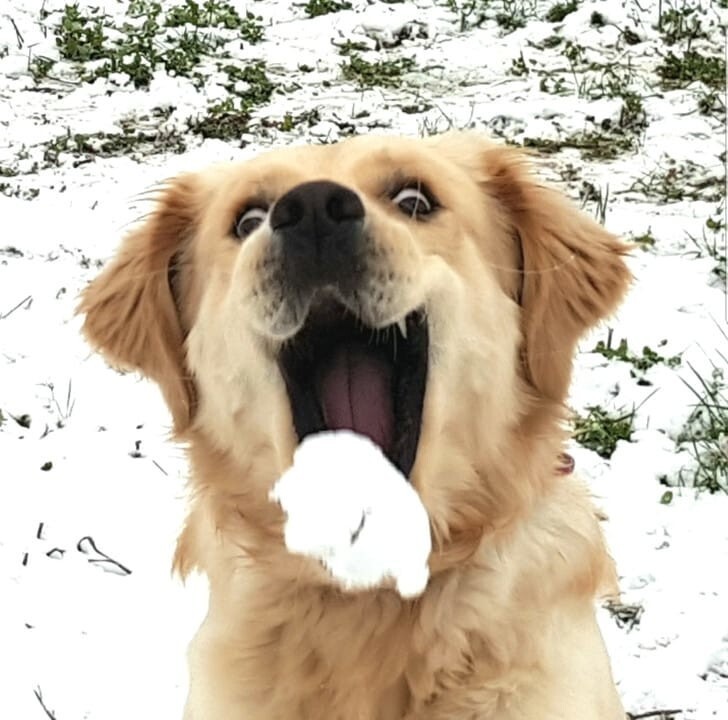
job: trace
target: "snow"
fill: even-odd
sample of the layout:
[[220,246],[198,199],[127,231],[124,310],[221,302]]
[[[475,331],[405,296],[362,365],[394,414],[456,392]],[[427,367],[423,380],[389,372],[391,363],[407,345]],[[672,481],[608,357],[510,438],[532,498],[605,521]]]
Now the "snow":
[[416,490],[390,462],[371,440],[350,431],[322,432],[305,439],[295,451],[293,466],[284,473],[271,492],[271,498],[280,504],[286,514],[285,541],[290,552],[309,556],[320,561],[345,590],[360,590],[384,585],[386,580],[394,580],[397,591],[403,597],[415,597],[423,592],[429,579],[428,560],[431,549],[429,518]]
[[[635,147],[610,159],[585,158],[573,147],[538,157],[541,173],[578,201],[587,183],[608,198],[605,222],[612,231],[633,237],[651,231],[655,246],[633,252],[634,289],[617,315],[582,342],[569,401],[579,413],[594,404],[617,412],[635,408],[635,434],[607,460],[574,444],[577,471],[586,477],[608,518],[603,524],[620,573],[624,622],[602,608],[600,618],[625,708],[635,714],[674,708],[681,720],[707,720],[728,717],[728,496],[697,491],[688,484],[696,459],[678,440],[695,408],[696,377],[727,369],[726,287],[715,275],[719,261],[694,245],[704,235],[724,249],[726,231],[711,232],[705,221],[724,217],[725,111],[701,114],[696,106],[711,90],[696,80],[682,88],[662,89],[655,70],[668,52],[682,53],[685,41],[668,47],[657,28],[660,0],[602,0],[582,3],[559,24],[542,20],[552,2],[529,0],[509,4],[539,17],[508,33],[490,15],[477,27],[460,29],[459,10],[468,4],[417,0],[401,3],[353,0],[353,9],[308,20],[301,6],[269,0],[233,4],[263,17],[265,40],[257,46],[230,40],[223,47],[239,62],[263,58],[279,91],[253,111],[241,143],[202,138],[189,132],[189,120],[226,97],[225,80],[210,57],[202,62],[203,83],[156,70],[149,89],[135,89],[123,72],[91,83],[79,81],[71,63],[59,62],[37,83],[29,71],[29,59],[59,57],[53,32],[65,3],[61,0],[3,0],[0,21],[0,413],[0,718],[63,720],[180,717],[186,689],[185,648],[206,610],[205,580],[193,576],[184,587],[170,575],[170,558],[185,509],[183,450],[168,441],[170,419],[154,386],[111,370],[82,343],[74,313],[78,292],[111,255],[125,229],[149,209],[143,193],[170,175],[291,142],[336,140],[351,133],[377,132],[419,134],[472,125],[515,143],[595,131],[621,114],[621,98],[601,96],[597,86],[605,69],[589,69],[588,62],[609,66],[642,99],[648,125],[636,133]],[[339,47],[345,41],[398,46],[387,52],[415,59],[416,68],[400,87],[361,88],[341,76]],[[180,154],[135,150],[107,157],[61,148],[56,163],[48,145],[71,133],[121,133],[128,123],[147,132],[180,136],[187,148]],[[676,368],[660,363],[635,377],[630,364],[591,351],[610,329],[637,354],[646,346],[683,360]],[[723,55],[725,11],[706,0],[692,0],[707,31],[690,45],[699,52]],[[80,1],[79,8],[98,7],[120,26],[128,3],[115,0]],[[587,62],[573,74],[563,52],[566,40],[582,45]],[[319,119],[283,130],[268,123],[316,109]],[[672,172],[682,179],[683,198],[664,194]],[[550,94],[540,86],[561,77],[564,91]],[[529,73],[512,74],[513,62],[522,56]],[[625,27],[640,36],[633,46],[622,39]],[[603,28],[589,24],[594,11],[608,20]],[[553,48],[542,43],[555,34],[563,40]],[[362,55],[371,61],[387,56],[374,51]]]

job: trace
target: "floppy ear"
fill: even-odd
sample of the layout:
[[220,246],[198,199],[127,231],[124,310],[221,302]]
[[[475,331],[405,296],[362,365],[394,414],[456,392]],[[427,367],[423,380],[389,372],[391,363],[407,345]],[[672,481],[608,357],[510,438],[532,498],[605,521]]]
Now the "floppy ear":
[[513,234],[520,243],[523,260],[523,277],[520,298],[524,338],[523,361],[526,376],[543,397],[559,403],[565,399],[570,381],[573,355],[577,341],[586,330],[614,311],[629,286],[631,276],[623,257],[630,249],[554,189],[538,184],[529,171],[526,155],[516,150],[494,145],[484,150],[481,159],[485,174],[483,181],[486,191],[498,201],[505,210]]
[[116,256],[97,278],[83,291],[78,311],[86,316],[82,330],[89,343],[103,355],[110,364],[124,369],[137,370],[157,382],[173,416],[174,430],[179,435],[191,422],[194,405],[194,386],[186,367],[183,348],[184,336],[171,284],[174,279],[175,267],[186,240],[194,230],[196,220],[194,183],[192,177],[182,177],[173,181],[161,191],[154,211],[141,227],[131,232],[124,240]]

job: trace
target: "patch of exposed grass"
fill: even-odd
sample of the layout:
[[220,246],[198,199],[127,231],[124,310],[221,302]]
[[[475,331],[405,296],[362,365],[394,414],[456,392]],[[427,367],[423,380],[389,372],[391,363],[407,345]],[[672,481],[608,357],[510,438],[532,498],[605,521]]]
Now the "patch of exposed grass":
[[617,93],[623,100],[623,104],[620,112],[619,127],[626,130],[637,131],[644,129],[647,125],[647,118],[643,102],[642,97],[636,93],[626,89],[624,89]]
[[34,200],[40,195],[40,188],[25,188],[20,185],[4,182],[0,182],[0,193],[5,197],[29,201]]
[[42,56],[35,56],[28,62],[28,68],[34,80],[37,82],[47,77],[49,73],[55,65],[56,61],[50,58]]
[[528,20],[537,18],[537,2],[534,0],[500,0],[501,11],[496,13],[495,19],[498,25],[504,29],[510,31],[525,27]]
[[721,367],[714,365],[710,378],[702,376],[694,367],[690,366],[694,379],[685,382],[696,398],[695,405],[682,432],[678,438],[679,447],[687,449],[695,461],[696,467],[689,477],[681,478],[696,487],[705,489],[711,492],[728,491],[728,387],[725,382],[724,368],[728,366],[728,359],[721,354]]
[[698,110],[701,115],[712,116],[722,119],[725,119],[726,111],[725,94],[714,90],[707,90],[699,95],[697,103]]
[[319,110],[316,108],[295,114],[288,112],[279,120],[264,119],[262,122],[263,127],[273,127],[284,132],[290,132],[299,127],[310,127],[319,122],[321,118]]
[[524,138],[524,146],[537,149],[542,153],[551,154],[566,148],[572,148],[580,150],[584,159],[593,160],[607,160],[616,158],[622,153],[634,150],[635,144],[634,140],[630,135],[619,133],[580,132],[559,140],[551,140],[539,137],[533,138]]
[[690,253],[695,257],[711,257],[715,262],[712,272],[718,282],[724,287],[726,287],[728,266],[726,230],[725,219],[725,206],[722,202],[716,209],[715,213],[707,219],[702,229],[700,238],[687,234],[694,248]]
[[689,43],[695,39],[707,37],[699,14],[701,8],[697,5],[691,5],[685,1],[679,8],[670,8],[660,14],[658,22],[658,28],[666,44],[672,45],[684,39]]
[[240,140],[241,136],[249,130],[250,114],[244,103],[236,104],[231,97],[224,101],[213,105],[208,108],[207,114],[202,117],[189,120],[190,131],[205,138],[211,138],[229,141]]
[[725,58],[719,55],[713,55],[703,54],[695,50],[688,49],[680,57],[671,51],[664,57],[662,62],[656,69],[664,87],[668,89],[685,87],[691,83],[698,81],[713,89],[720,90],[725,90],[726,63]]
[[[202,62],[226,54],[221,48],[235,36],[249,43],[259,42],[263,37],[262,19],[250,13],[242,17],[232,5],[222,0],[207,0],[201,4],[193,0],[165,11],[161,3],[150,0],[131,0],[125,19],[119,22],[95,9],[80,10],[78,4],[66,5],[59,22],[54,29],[59,55],[62,60],[78,64],[77,73],[82,80],[90,81],[115,74],[126,74],[136,88],[148,87],[155,70],[162,69],[172,76],[195,77]],[[36,70],[40,73],[48,68],[39,65]]]
[[230,64],[222,66],[221,70],[227,74],[228,82],[225,86],[228,92],[239,97],[245,110],[249,109],[255,105],[261,105],[268,102],[276,88],[276,84],[269,79],[265,62],[259,60],[243,65],[236,65]]
[[566,16],[577,10],[578,6],[577,0],[566,0],[563,2],[558,2],[549,8],[545,17],[546,21],[554,23],[563,21]]
[[654,247],[657,241],[649,228],[643,233],[637,235],[633,235],[628,238],[629,242],[637,245],[644,250],[648,250]]
[[55,166],[61,163],[62,156],[66,154],[76,156],[73,164],[78,165],[91,161],[95,157],[107,158],[138,154],[142,156],[165,152],[180,153],[185,151],[187,147],[183,137],[175,133],[134,129],[130,124],[120,133],[73,133],[69,131],[44,145],[43,159],[45,167]]
[[60,22],[55,31],[56,42],[61,58],[76,62],[84,62],[104,59],[108,52],[105,46],[104,17],[97,7],[89,11],[89,15],[83,14],[80,10],[78,4],[66,5]]
[[614,451],[619,440],[630,441],[633,431],[634,411],[617,415],[609,412],[598,406],[589,406],[586,415],[577,415],[574,420],[574,439],[583,446],[598,453],[602,457],[606,459],[610,458]]
[[343,77],[348,80],[356,82],[361,88],[376,87],[400,87],[405,75],[415,69],[415,62],[412,58],[402,57],[371,62],[367,61],[358,52],[350,52],[346,62],[341,66]]
[[705,168],[701,167],[690,161],[685,161],[679,164],[672,159],[668,159],[663,165],[635,180],[629,190],[638,192],[648,197],[663,202],[672,202],[688,199],[720,202],[723,198],[725,193],[725,176],[719,176],[707,174]]
[[487,18],[488,0],[446,0],[446,4],[449,9],[457,15],[460,33],[472,28],[478,27],[483,24]]
[[171,8],[165,19],[165,25],[169,27],[180,27],[186,25],[191,25],[197,27],[223,27],[229,29],[239,28],[242,22],[242,18],[236,9],[229,3],[211,0],[207,0],[201,4],[193,0],[185,0],[184,4]]
[[[509,32],[526,26],[528,20],[537,18],[537,0],[446,0],[445,4],[457,16],[459,28],[461,32],[481,26],[485,21],[493,19],[500,27]],[[568,5],[575,0],[566,0],[563,4]]]
[[[616,347],[612,347],[612,332],[610,331],[606,341],[598,341],[592,352],[597,353],[610,360],[618,360],[632,365],[631,376],[637,378],[642,378],[646,371],[659,364],[663,364],[668,367],[673,368],[680,366],[682,361],[679,355],[665,357],[648,346],[644,346],[640,356],[630,350],[626,339],[622,339]],[[657,347],[663,347],[667,341],[663,340]]]
[[323,15],[351,9],[353,5],[347,0],[309,0],[304,6],[304,10],[308,17],[317,17]]
[[237,30],[242,39],[252,44],[259,42],[264,38],[264,30],[261,17],[247,11],[244,17],[240,15],[233,5],[223,0],[206,0],[201,4],[193,0],[185,0],[184,5],[171,8],[164,20],[164,26],[173,27],[193,26],[197,28],[223,28],[229,30]]
[[[627,55],[627,62],[615,63],[606,63],[587,59],[586,49],[577,43],[565,40],[562,53],[569,66],[569,72],[555,71],[543,75],[540,81],[540,91],[560,95],[575,93],[580,97],[595,100],[606,98],[620,98],[623,102],[617,126],[622,130],[636,134],[647,126],[647,118],[642,97],[636,90],[637,75]],[[605,125],[604,130],[612,129]]]
[[510,74],[518,77],[522,76],[526,76],[529,74],[529,70],[522,52],[517,58],[513,59],[510,70]]

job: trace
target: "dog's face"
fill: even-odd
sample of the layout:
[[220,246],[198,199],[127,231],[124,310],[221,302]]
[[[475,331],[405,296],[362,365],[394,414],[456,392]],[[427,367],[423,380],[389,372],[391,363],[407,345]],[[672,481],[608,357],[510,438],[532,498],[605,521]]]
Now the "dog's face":
[[422,140],[362,137],[334,145],[298,147],[271,152],[247,162],[214,168],[170,181],[150,219],[127,239],[114,263],[84,292],[87,337],[116,364],[140,370],[159,383],[172,412],[177,432],[221,455],[233,470],[215,491],[262,506],[272,484],[289,463],[299,439],[325,429],[349,428],[371,437],[418,488],[440,537],[476,521],[475,514],[489,512],[514,489],[486,479],[514,453],[516,439],[530,430],[545,433],[531,421],[543,408],[559,406],[566,395],[575,343],[584,330],[614,308],[628,281],[620,245],[603,229],[529,176],[521,155],[474,135],[456,134]]

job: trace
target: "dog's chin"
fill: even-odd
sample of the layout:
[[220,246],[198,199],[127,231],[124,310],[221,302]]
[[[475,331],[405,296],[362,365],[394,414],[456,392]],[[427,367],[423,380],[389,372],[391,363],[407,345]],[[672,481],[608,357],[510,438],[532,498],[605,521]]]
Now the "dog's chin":
[[312,301],[301,328],[282,345],[278,358],[279,366],[286,385],[295,428],[299,441],[312,434],[328,430],[350,430],[368,437],[378,445],[393,464],[408,478],[411,473],[419,442],[428,369],[428,323],[423,310],[411,312],[399,322],[380,329],[372,328],[331,296]]

